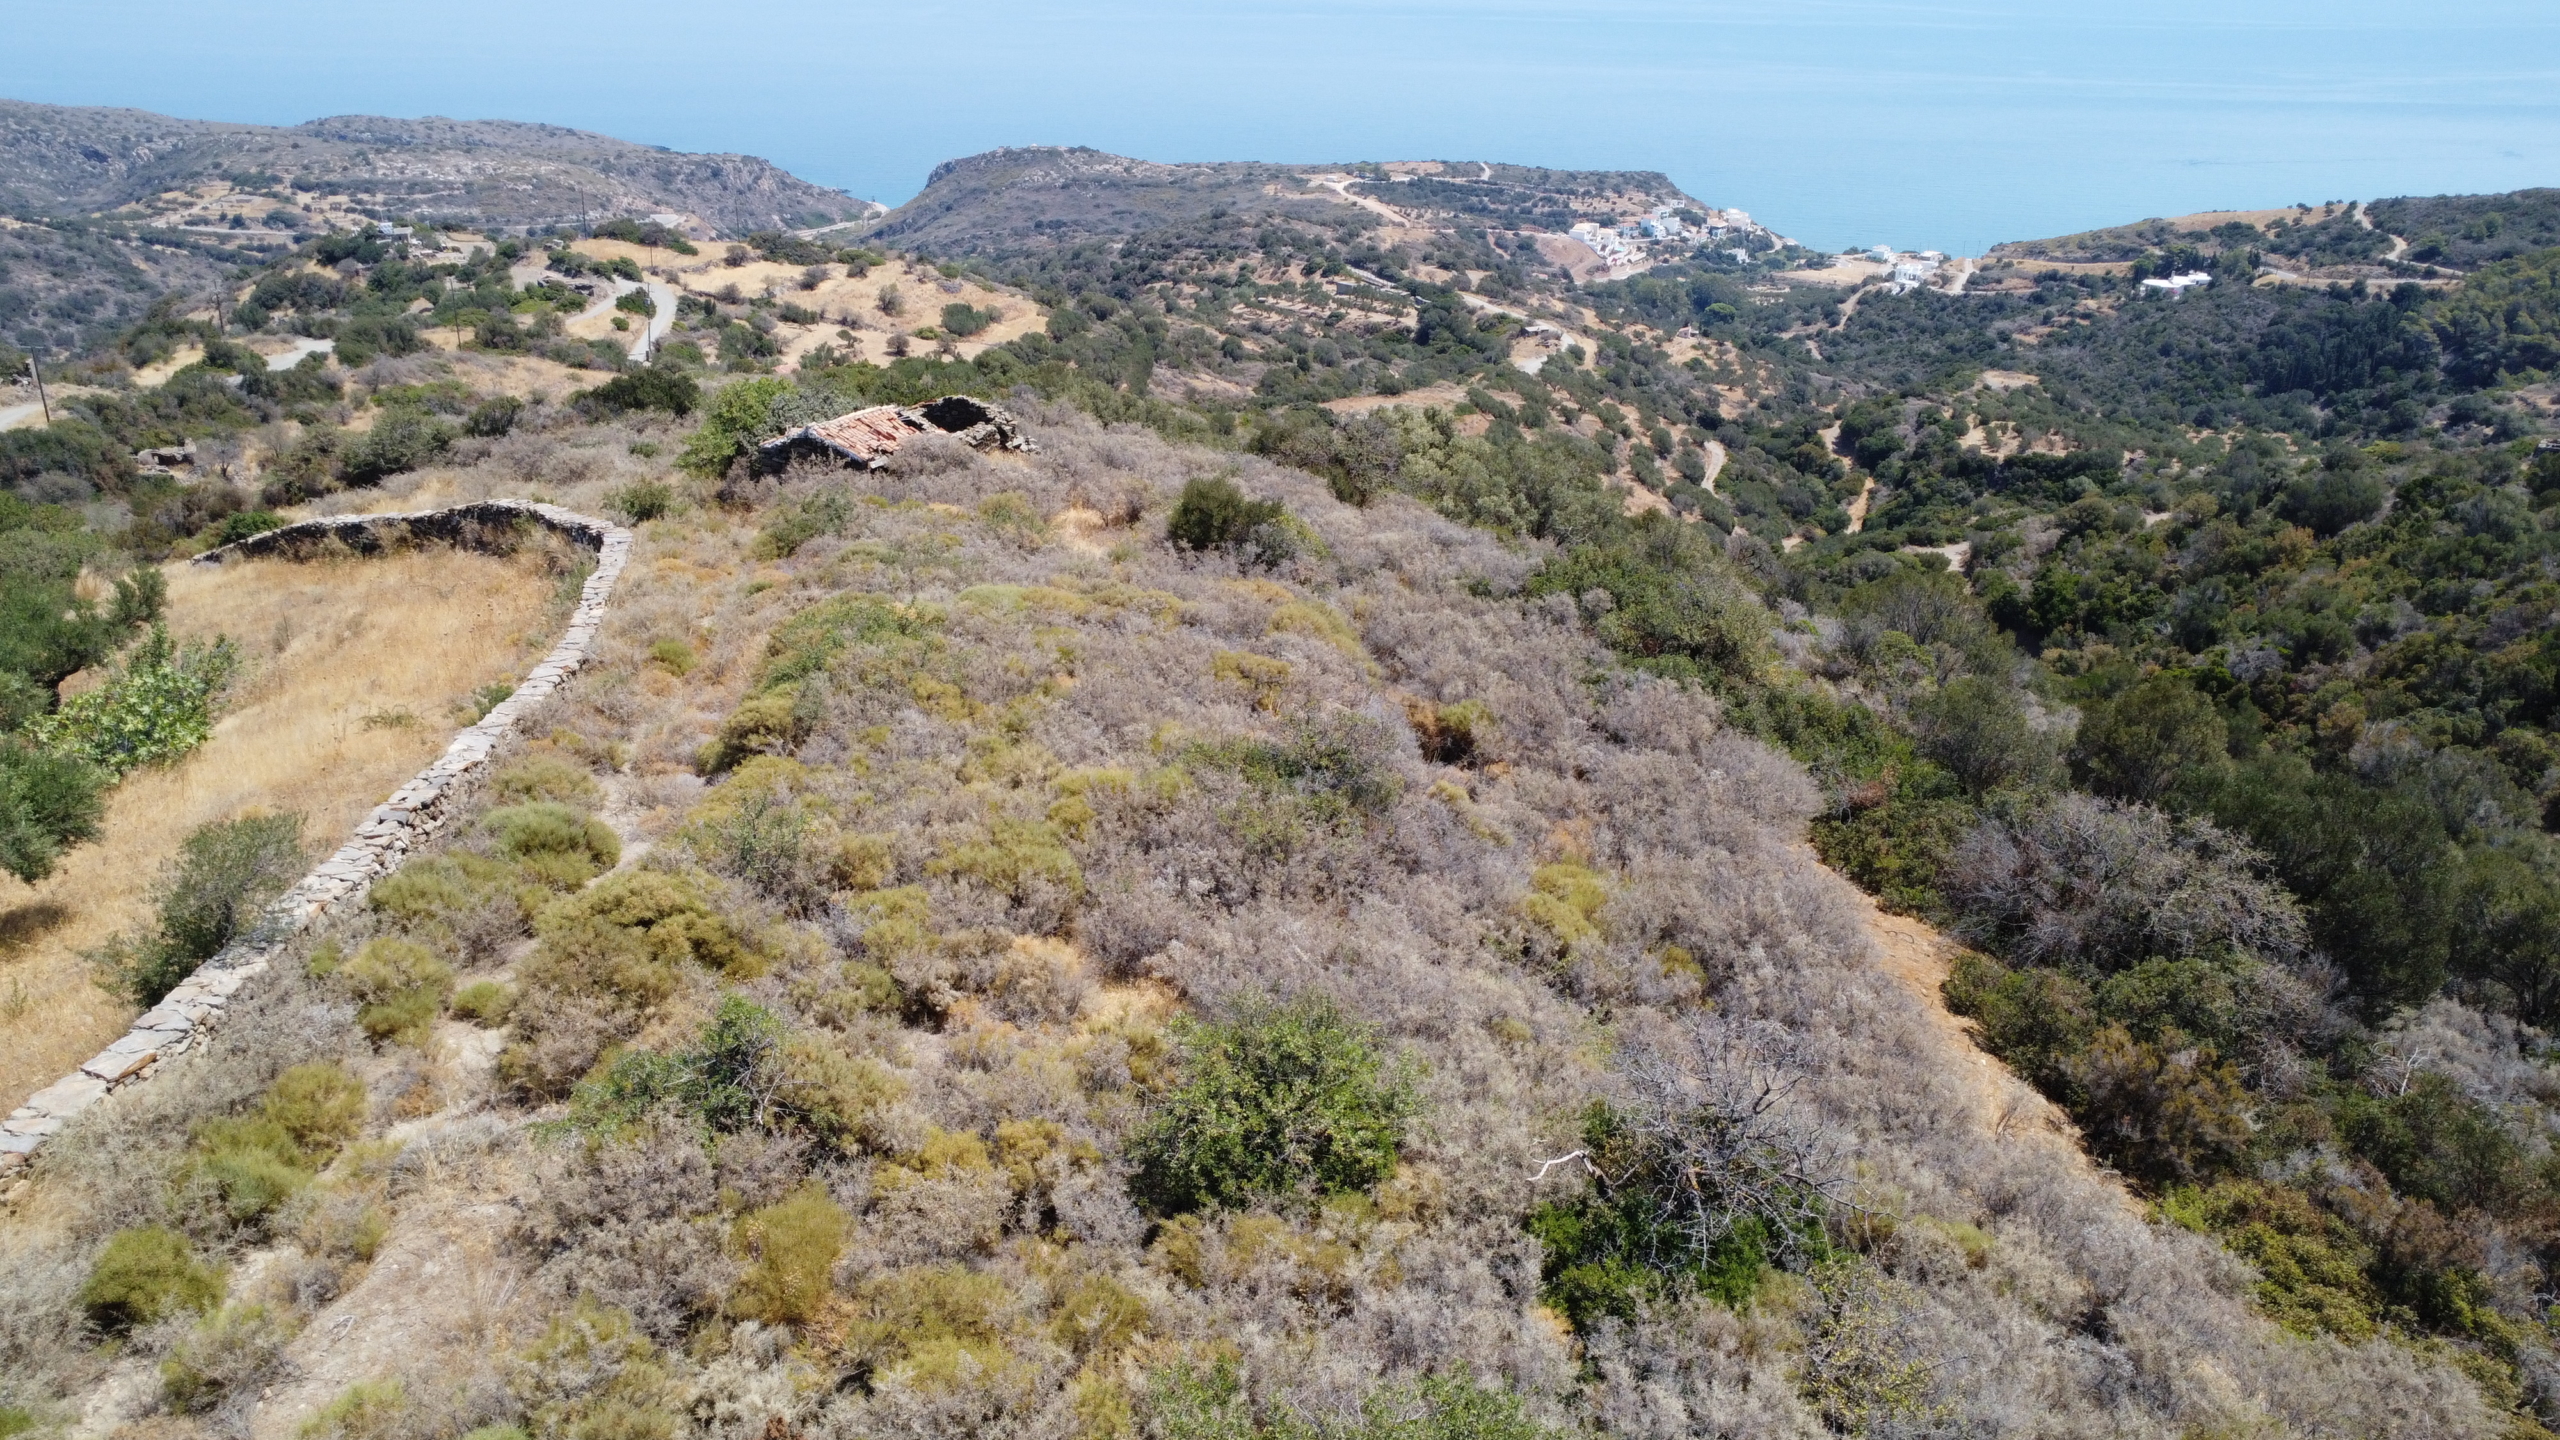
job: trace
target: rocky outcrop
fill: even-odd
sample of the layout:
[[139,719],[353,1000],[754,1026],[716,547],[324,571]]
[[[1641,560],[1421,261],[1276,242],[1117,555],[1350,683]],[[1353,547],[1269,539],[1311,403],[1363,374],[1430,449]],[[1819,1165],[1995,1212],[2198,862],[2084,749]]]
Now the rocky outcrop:
[[634,540],[628,529],[548,505],[496,500],[419,513],[336,517],[300,522],[204,554],[199,565],[259,557],[305,558],[328,553],[375,554],[426,542],[476,549],[511,549],[529,529],[542,528],[596,552],[597,562],[562,638],[506,699],[454,739],[443,755],[359,823],[352,837],[269,908],[249,935],[206,962],[106,1048],[0,1121],[0,1176],[25,1166],[41,1145],[83,1110],[117,1089],[144,1080],[167,1060],[196,1046],[216,1027],[231,997],[263,971],[290,940],[311,922],[359,897],[443,827],[457,784],[481,768],[520,716],[546,699],[582,666]]

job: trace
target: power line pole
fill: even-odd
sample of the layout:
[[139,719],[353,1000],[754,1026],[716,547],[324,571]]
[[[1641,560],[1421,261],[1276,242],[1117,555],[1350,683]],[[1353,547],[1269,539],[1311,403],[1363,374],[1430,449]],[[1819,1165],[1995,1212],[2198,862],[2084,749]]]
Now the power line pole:
[[53,418],[50,411],[49,399],[43,383],[36,355],[30,352],[29,359],[29,371],[38,394],[47,426],[51,425]]

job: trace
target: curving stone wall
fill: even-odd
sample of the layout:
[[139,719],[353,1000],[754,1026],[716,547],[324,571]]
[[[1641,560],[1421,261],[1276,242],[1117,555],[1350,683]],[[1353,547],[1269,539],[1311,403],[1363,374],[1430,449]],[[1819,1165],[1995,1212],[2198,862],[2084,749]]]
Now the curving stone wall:
[[629,529],[548,505],[492,500],[432,512],[324,518],[301,522],[208,552],[193,563],[220,564],[232,559],[378,553],[424,542],[479,549],[507,549],[529,527],[543,528],[598,553],[563,638],[505,700],[453,740],[443,755],[358,824],[351,839],[269,907],[252,933],[203,964],[113,1043],[0,1121],[0,1177],[25,1166],[44,1141],[105,1095],[148,1077],[164,1062],[197,1044],[216,1027],[230,998],[266,968],[283,945],[314,920],[362,893],[444,825],[455,784],[481,767],[521,714],[546,698],[583,664],[609,598],[634,544]]

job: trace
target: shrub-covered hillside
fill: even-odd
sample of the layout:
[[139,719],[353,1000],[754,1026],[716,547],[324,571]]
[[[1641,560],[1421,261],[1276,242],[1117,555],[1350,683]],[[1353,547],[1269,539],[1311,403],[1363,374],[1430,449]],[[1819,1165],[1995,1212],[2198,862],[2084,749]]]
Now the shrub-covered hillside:
[[[421,1435],[1448,1433],[1805,1434],[2493,1433],[2500,1423],[2447,1358],[2383,1340],[2295,1334],[2253,1312],[2250,1275],[2204,1238],[2147,1220],[2011,1085],[1980,1073],[1930,1000],[1880,969],[1858,901],[1799,844],[1818,795],[1796,763],[1728,724],[1713,696],[1612,658],[1606,583],[1557,589],[1559,549],[1457,525],[1393,493],[1354,508],[1312,477],[1038,409],[1028,460],[919,443],[869,481],[796,473],[725,507],[694,491],[648,522],[600,658],[500,767],[446,842],[307,945],[210,1051],[94,1113],[52,1150],[9,1219],[0,1333],[11,1423],[50,1429],[87,1404],[172,1432]],[[1748,675],[1765,659],[1744,580],[1719,557],[1691,554],[1681,593],[1730,617],[1722,666]],[[480,466],[438,480],[466,496],[513,482]],[[571,445],[629,435],[561,418]]]
[[[2028,258],[1913,289],[1842,282],[1798,250],[1701,246],[1649,274],[1572,287],[1518,217],[1449,209],[1435,230],[1370,224],[1370,211],[1226,211],[1158,175],[1148,215],[926,264],[772,232],[702,262],[647,364],[627,358],[653,236],[634,224],[429,254],[367,237],[331,236],[239,283],[230,316],[150,316],[82,368],[73,420],[0,437],[4,478],[29,499],[77,503],[125,555],[162,556],[273,520],[269,511],[537,490],[643,526],[609,656],[535,732],[443,852],[381,890],[262,1003],[269,1019],[71,1139],[22,1201],[8,1403],[36,1427],[66,1423],[76,1396],[181,1427],[480,1438],[843,1431],[1157,1434],[1428,1426],[1436,1432],[2543,1434],[2560,1414],[2547,1296],[2560,1268],[2550,1042],[2560,881],[2550,645],[2552,257],[2532,194],[2338,208],[2191,233],[2161,224],[2097,236],[2088,267]],[[920,442],[887,471],[761,473],[759,439],[860,406],[960,391],[1003,400],[1043,450],[993,458]],[[127,633],[70,510],[29,508],[30,601],[100,644]],[[132,449],[197,439],[202,462],[182,479],[136,468]],[[270,372],[259,347],[336,340],[336,358]],[[1940,972],[1917,916],[1973,949]],[[134,378],[190,346],[204,359],[152,386]],[[2183,299],[2140,282],[2205,270]]]

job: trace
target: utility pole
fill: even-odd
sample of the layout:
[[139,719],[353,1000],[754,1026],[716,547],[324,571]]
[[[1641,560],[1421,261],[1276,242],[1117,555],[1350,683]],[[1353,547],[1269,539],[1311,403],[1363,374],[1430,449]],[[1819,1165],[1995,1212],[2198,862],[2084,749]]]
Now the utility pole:
[[51,425],[53,418],[50,411],[49,399],[42,380],[37,358],[32,352],[29,357],[29,372],[38,394],[47,426]]

